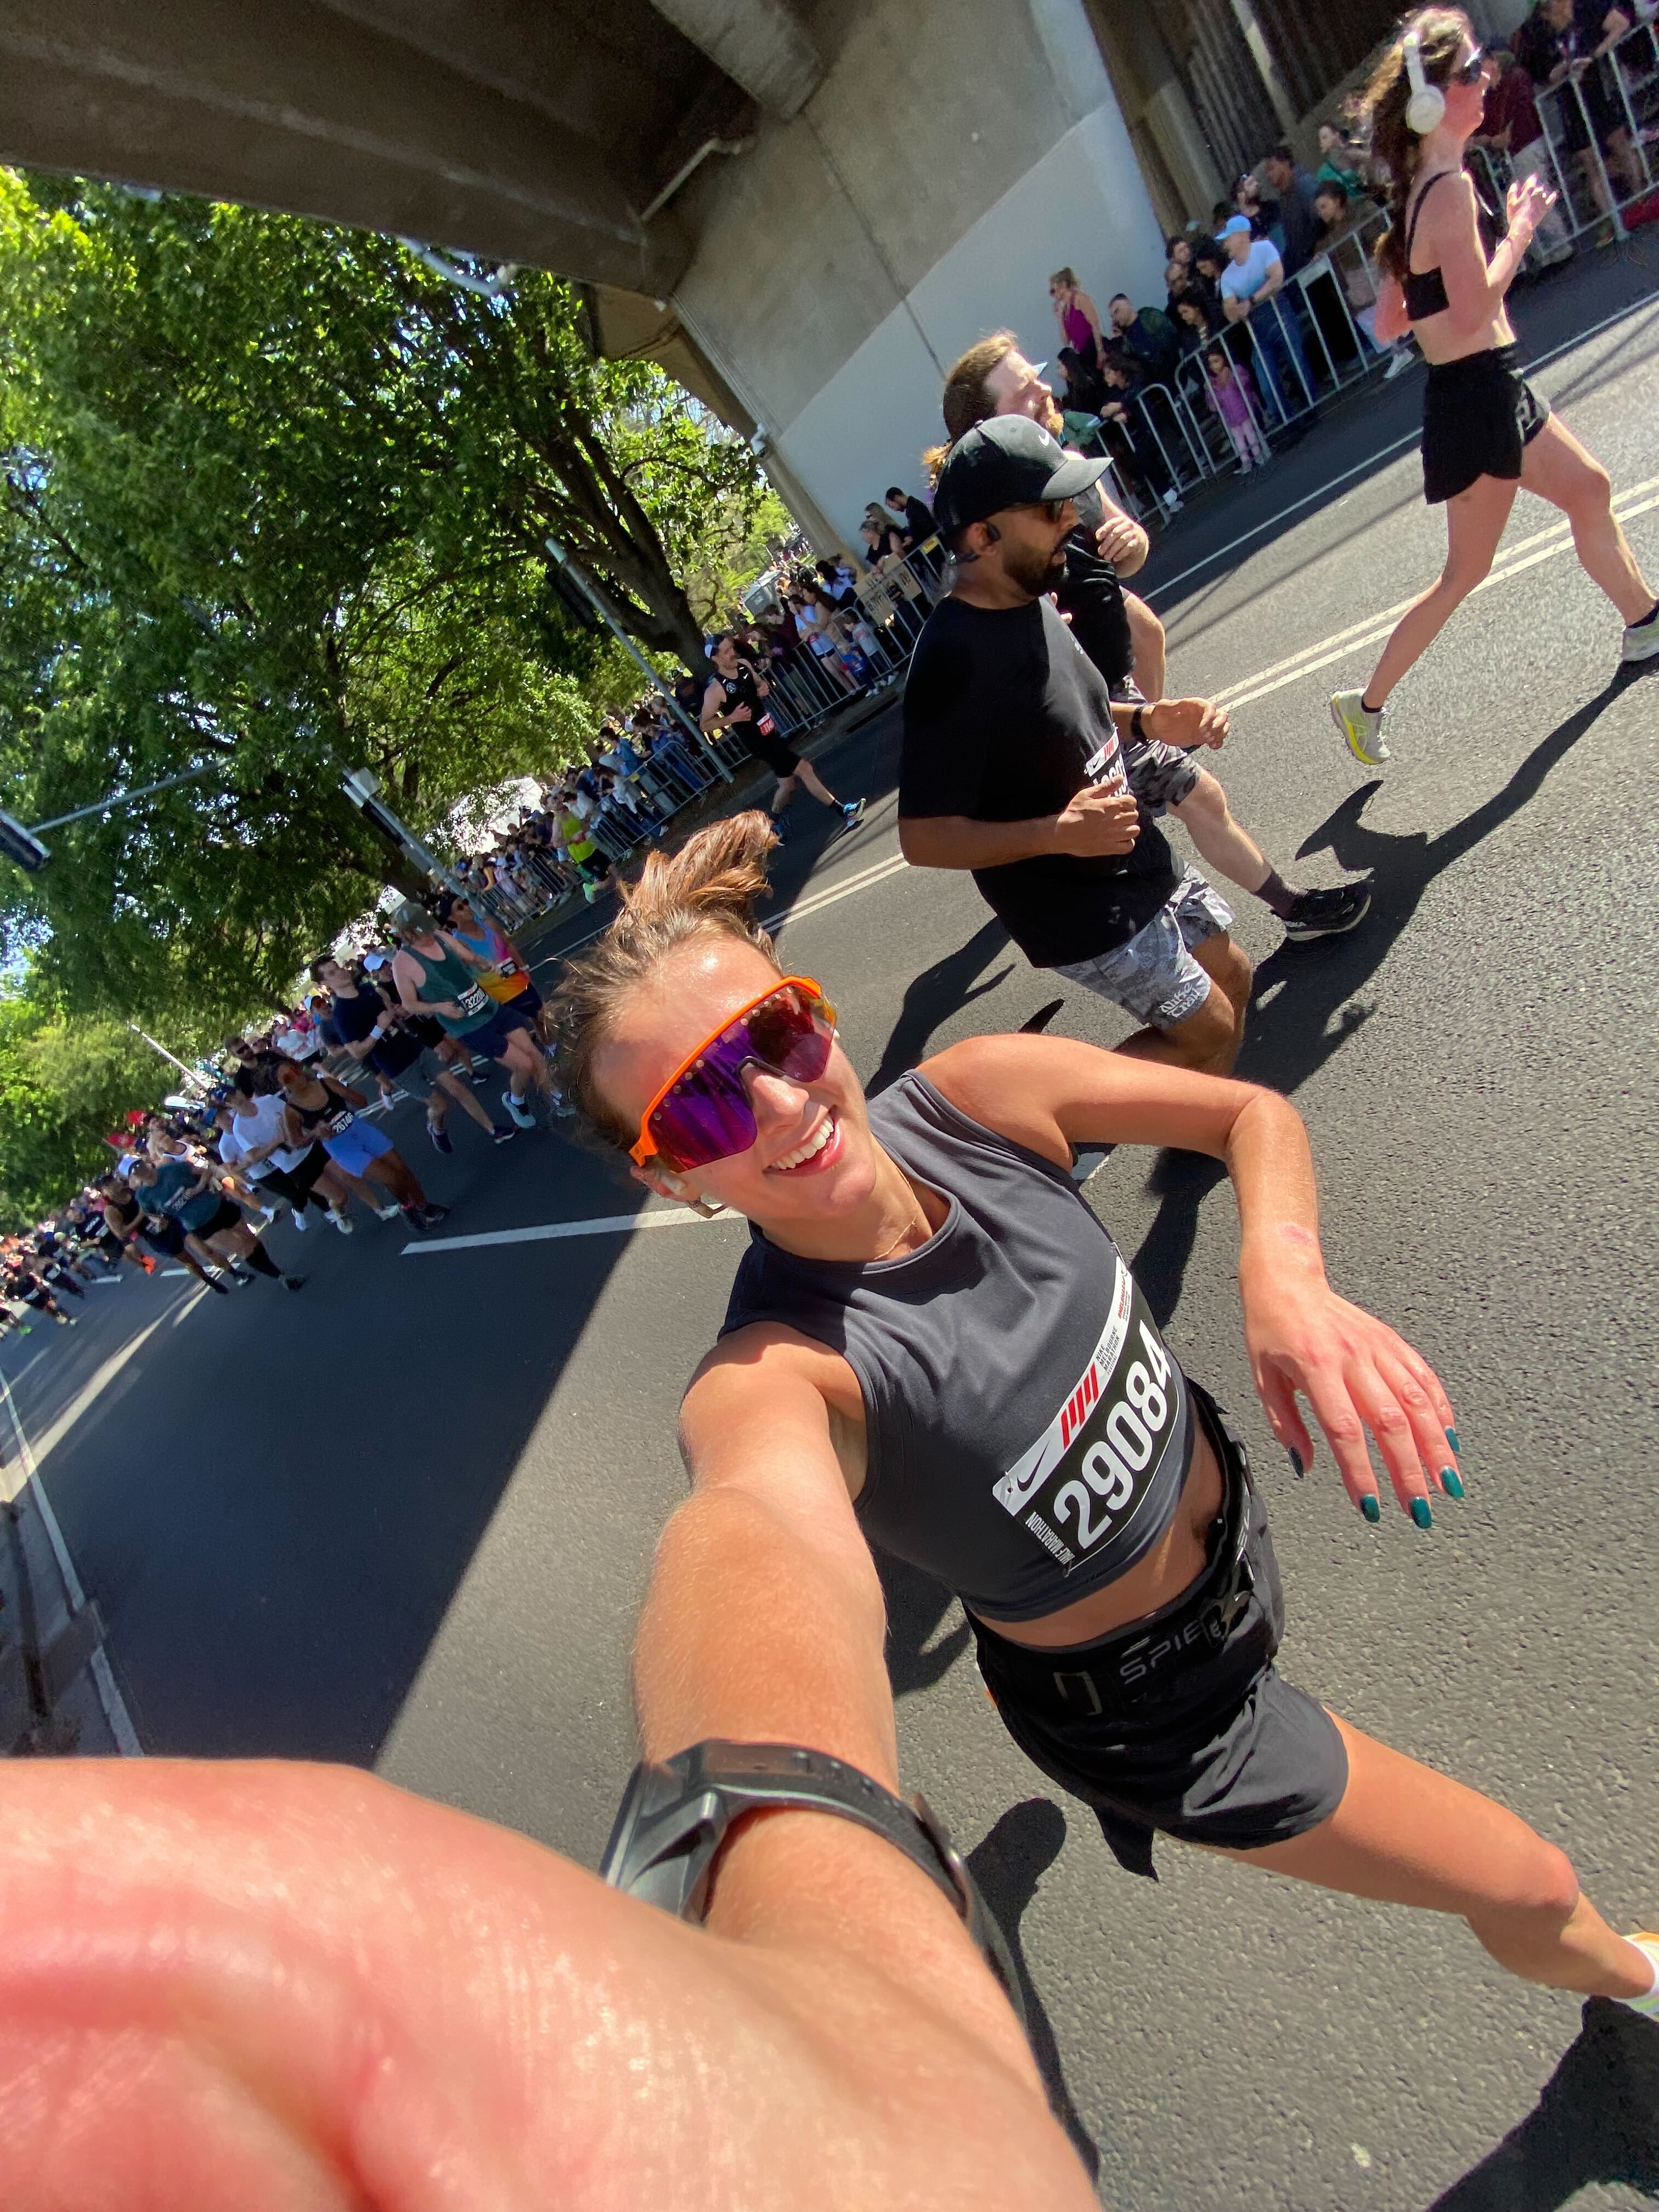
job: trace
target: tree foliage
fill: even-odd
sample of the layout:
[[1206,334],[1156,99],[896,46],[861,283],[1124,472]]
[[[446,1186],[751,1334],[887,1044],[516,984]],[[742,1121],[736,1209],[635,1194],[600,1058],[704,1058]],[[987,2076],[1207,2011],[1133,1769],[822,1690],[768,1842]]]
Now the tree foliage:
[[550,533],[587,565],[620,621],[657,653],[701,657],[698,619],[676,577],[746,530],[763,495],[751,457],[652,365],[593,359],[579,296],[558,279],[530,272],[490,300],[457,289],[395,241],[269,214],[0,172],[0,805],[32,821],[200,765],[199,782],[52,836],[53,864],[29,880],[0,866],[0,909],[70,1014],[116,1011],[216,1027],[282,996],[302,963],[388,874],[386,854],[337,793],[343,769],[372,766],[398,811],[430,839],[458,802],[574,757],[617,683],[618,651],[572,619],[544,545]]
[[166,1065],[121,1022],[106,1018],[72,1018],[51,1000],[26,987],[0,994],[0,1234],[22,1228],[58,1209],[79,1186],[112,1161],[101,1140],[131,1106],[155,1104],[167,1090]]

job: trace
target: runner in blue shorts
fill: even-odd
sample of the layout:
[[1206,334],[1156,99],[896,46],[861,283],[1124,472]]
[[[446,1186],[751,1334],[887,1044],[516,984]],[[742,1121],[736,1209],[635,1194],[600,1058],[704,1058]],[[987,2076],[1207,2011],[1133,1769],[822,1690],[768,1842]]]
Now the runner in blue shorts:
[[[430,1202],[417,1178],[385,1133],[361,1117],[368,1098],[327,1073],[283,1057],[276,1062],[276,1073],[286,1106],[289,1138],[295,1147],[318,1141],[342,1174],[356,1182],[380,1219],[391,1218],[400,1212],[416,1230],[427,1230],[446,1217],[448,1209]],[[393,1201],[389,1206],[380,1202],[379,1192],[391,1192]]]

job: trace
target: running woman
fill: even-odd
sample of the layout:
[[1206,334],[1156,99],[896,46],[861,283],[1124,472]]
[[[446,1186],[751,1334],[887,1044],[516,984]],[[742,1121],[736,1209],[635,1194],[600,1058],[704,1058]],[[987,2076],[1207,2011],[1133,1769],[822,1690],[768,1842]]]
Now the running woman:
[[1568,516],[1579,563],[1619,610],[1625,624],[1621,659],[1633,665],[1659,654],[1659,606],[1612,511],[1609,476],[1525,381],[1504,300],[1540,223],[1557,197],[1532,176],[1510,185],[1503,218],[1483,200],[1463,165],[1468,138],[1481,128],[1489,67],[1461,9],[1433,7],[1412,15],[1372,78],[1365,96],[1374,155],[1388,166],[1391,225],[1381,245],[1377,340],[1386,345],[1410,330],[1429,364],[1422,445],[1425,499],[1447,506],[1449,551],[1440,579],[1399,620],[1364,689],[1334,694],[1330,712],[1354,757],[1373,768],[1391,757],[1382,728],[1389,695],[1489,570],[1519,487],[1534,492]]
[[[1345,933],[1362,921],[1370,904],[1370,885],[1363,881],[1328,888],[1299,890],[1287,884],[1233,815],[1219,778],[1195,761],[1191,750],[1151,735],[1125,748],[1124,769],[1130,789],[1154,818],[1168,811],[1184,826],[1202,861],[1269,908],[1294,941]],[[1121,584],[1146,557],[1146,532],[1107,499],[1097,482],[1074,496],[1079,522],[1065,544],[1065,568],[1055,586],[1055,602],[1115,698],[1155,707],[1164,689],[1164,633],[1155,615]],[[994,416],[1026,416],[1062,441],[1065,422],[1040,369],[1020,353],[1014,333],[1004,331],[981,341],[959,358],[947,374],[942,403],[945,431],[952,442]],[[1218,750],[1226,729],[1218,723],[1208,741]]]
[[[321,1067],[283,1058],[276,1061],[276,1075],[286,1105],[286,1134],[296,1148],[318,1140],[339,1172],[361,1185],[374,1211],[382,1219],[402,1214],[416,1230],[427,1230],[445,1218],[449,1209],[429,1202],[416,1176],[385,1133],[360,1115],[368,1101],[364,1093],[344,1085]],[[386,1208],[367,1186],[371,1182],[392,1195],[393,1203]]]
[[811,763],[784,744],[768,705],[771,687],[750,662],[740,659],[734,634],[727,633],[716,641],[711,656],[713,675],[706,690],[699,719],[702,728],[709,732],[732,731],[780,778],[770,805],[774,818],[781,818],[792,801],[798,781],[821,804],[839,812],[844,830],[854,830],[865,812],[865,799],[841,802],[823,781]]
[[1159,1832],[1335,1891],[1461,1915],[1492,1956],[1521,1977],[1659,2011],[1659,1935],[1621,1937],[1582,1893],[1568,1857],[1498,1804],[1367,1737],[1276,1673],[1283,1600],[1265,1517],[1242,1444],[1166,1345],[1111,1237],[1069,1179],[1075,1146],[1177,1144],[1225,1162],[1240,1212],[1243,1333],[1267,1423],[1301,1471],[1316,1455],[1299,1401],[1309,1402],[1353,1504],[1373,1524],[1383,1515],[1365,1435],[1374,1437],[1401,1509],[1425,1531],[1438,1499],[1462,1495],[1454,1414],[1434,1370],[1401,1337],[1328,1285],[1307,1133],[1292,1106],[1273,1092],[1046,1036],[981,1036],[951,1047],[866,1103],[817,983],[782,975],[756,914],[771,835],[753,812],[699,832],[678,855],[652,854],[605,938],[571,964],[556,995],[572,1097],[653,1192],[744,1216],[752,1226],[720,1337],[688,1388],[680,1430],[693,1489],[659,1540],[635,1660],[647,1757],[714,1738],[815,1747],[896,1788],[897,1759],[881,1594],[868,1540],[943,1581],[967,1607],[983,1676],[1011,1736],[1046,1775],[1091,1806],[1122,1864],[1146,1875]]

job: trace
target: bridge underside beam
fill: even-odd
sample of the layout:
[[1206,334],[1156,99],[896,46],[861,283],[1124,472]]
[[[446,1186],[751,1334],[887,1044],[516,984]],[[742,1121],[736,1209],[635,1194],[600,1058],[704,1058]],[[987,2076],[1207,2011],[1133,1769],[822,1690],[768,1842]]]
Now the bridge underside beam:
[[580,135],[537,103],[463,76],[428,53],[313,0],[154,0],[140,9],[111,0],[11,0],[0,15],[0,160],[240,200],[559,270],[574,278],[665,296],[684,270],[690,247],[671,215],[642,224],[637,214],[655,185],[652,153],[636,137],[610,145]]

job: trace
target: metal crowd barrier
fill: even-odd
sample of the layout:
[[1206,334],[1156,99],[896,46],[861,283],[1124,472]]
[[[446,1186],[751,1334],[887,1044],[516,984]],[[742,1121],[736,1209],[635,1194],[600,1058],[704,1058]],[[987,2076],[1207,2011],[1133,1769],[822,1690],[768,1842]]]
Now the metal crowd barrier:
[[[1548,173],[1539,172],[1559,192],[1559,212],[1571,236],[1578,237],[1609,220],[1615,235],[1626,236],[1633,226],[1626,217],[1659,188],[1659,25],[1650,21],[1636,25],[1606,53],[1556,86],[1535,88],[1534,100],[1547,146]],[[1608,161],[1616,158],[1613,141],[1623,136],[1641,180],[1621,176],[1626,190],[1615,194]],[[1658,210],[1642,210],[1639,221],[1652,220]],[[1599,130],[1593,107],[1601,107],[1604,126]],[[1595,98],[1586,96],[1586,85],[1594,88]]]
[[[1116,437],[1105,423],[1085,442],[1108,458],[1119,503],[1143,524],[1160,513],[1165,485],[1181,495],[1237,465],[1237,456],[1218,407],[1211,406],[1212,382],[1205,356],[1214,347],[1249,369],[1253,390],[1244,392],[1247,412],[1264,441],[1313,412],[1323,399],[1376,375],[1388,365],[1393,349],[1379,346],[1368,328],[1378,292],[1370,245],[1387,225],[1379,211],[1316,257],[1245,319],[1228,325],[1182,359],[1169,380],[1143,387],[1125,403],[1127,438]],[[1263,343],[1265,318],[1274,337]]]

